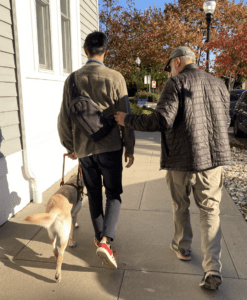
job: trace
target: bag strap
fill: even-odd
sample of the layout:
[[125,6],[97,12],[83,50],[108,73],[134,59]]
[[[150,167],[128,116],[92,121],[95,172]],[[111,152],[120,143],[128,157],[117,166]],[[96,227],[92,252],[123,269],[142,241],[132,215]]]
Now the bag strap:
[[[82,201],[84,194],[83,189],[84,187],[81,180],[80,181],[80,177],[82,177],[82,173],[81,168],[80,161],[78,158],[78,165],[77,182],[77,186],[71,183],[72,184],[66,184],[69,185],[74,186],[77,190],[77,203],[80,199]],[[62,175],[62,179],[60,184],[60,188],[61,187],[65,185],[64,181],[64,177],[65,161],[65,157],[69,155],[68,153],[63,155],[63,164]]]
[[[75,78],[75,72],[72,72],[70,78],[69,83],[69,87],[71,98],[71,103],[72,101],[72,100],[79,96],[81,96],[81,94],[76,87]],[[114,107],[116,111],[116,100],[114,100]],[[114,116],[115,112],[115,111],[110,115]],[[96,103],[95,104],[98,106]]]
[[69,82],[69,88],[71,97],[71,101],[77,97],[81,95],[77,89],[76,87],[75,78],[75,72],[71,73],[71,74]]

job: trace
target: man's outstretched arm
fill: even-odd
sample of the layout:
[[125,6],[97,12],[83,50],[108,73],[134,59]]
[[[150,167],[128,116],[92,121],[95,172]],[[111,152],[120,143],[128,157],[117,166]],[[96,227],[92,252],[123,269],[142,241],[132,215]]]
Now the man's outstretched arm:
[[128,127],[133,130],[142,131],[146,131],[153,132],[158,131],[162,132],[168,130],[172,128],[178,111],[179,103],[178,90],[174,81],[171,79],[166,83],[160,96],[160,98],[156,108],[152,114],[146,115],[145,114],[141,115],[134,115],[128,114],[121,112],[117,112],[115,116],[115,120],[117,121],[119,125]]

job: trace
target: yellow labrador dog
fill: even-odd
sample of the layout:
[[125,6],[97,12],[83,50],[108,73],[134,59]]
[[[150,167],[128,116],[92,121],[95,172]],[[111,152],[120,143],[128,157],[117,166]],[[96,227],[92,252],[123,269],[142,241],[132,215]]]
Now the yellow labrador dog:
[[[35,214],[27,216],[24,221],[32,223],[38,224],[48,229],[47,230],[53,247],[53,251],[57,262],[55,278],[57,282],[61,282],[61,268],[63,259],[63,255],[68,243],[71,248],[76,246],[74,239],[74,228],[78,226],[76,222],[77,222],[77,214],[81,208],[82,190],[79,190],[77,181],[77,175],[73,175],[56,193],[48,202],[47,204],[45,213]],[[61,248],[60,253],[58,253],[57,242],[58,237],[59,239]],[[82,178],[80,178],[81,186],[82,188]],[[78,197],[78,193],[80,194]]]

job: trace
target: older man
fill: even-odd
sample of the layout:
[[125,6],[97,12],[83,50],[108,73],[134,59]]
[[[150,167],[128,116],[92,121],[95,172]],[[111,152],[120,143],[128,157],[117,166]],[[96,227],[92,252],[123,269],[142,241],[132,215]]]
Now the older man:
[[190,200],[189,196],[192,189],[196,204],[200,210],[201,238],[201,246],[204,257],[202,265],[205,273],[199,286],[216,290],[222,281],[221,270],[222,266],[220,261],[221,251],[221,236],[219,212],[223,182],[223,175],[222,166],[231,164],[231,157],[228,137],[229,115],[229,94],[223,82],[197,67],[195,54],[190,48],[183,46],[173,50],[164,70],[171,72],[172,77],[165,84],[156,108],[152,114],[140,116],[117,112],[115,119],[120,124],[130,129],[142,131],[161,131],[161,169],[168,170],[166,178],[172,199],[175,228],[171,248],[180,260],[191,260],[192,231],[189,212]]

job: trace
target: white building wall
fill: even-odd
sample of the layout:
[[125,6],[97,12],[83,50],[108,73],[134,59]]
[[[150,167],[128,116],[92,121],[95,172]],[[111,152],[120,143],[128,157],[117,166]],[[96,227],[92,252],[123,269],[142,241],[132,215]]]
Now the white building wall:
[[23,178],[22,169],[22,152],[18,152],[11,155],[4,157],[0,159],[0,195],[0,205],[1,203],[0,212],[0,226],[5,222],[11,217],[26,206],[30,202],[29,187],[29,183]]
[[[31,171],[36,177],[40,192],[45,191],[61,177],[62,169],[62,155],[67,151],[61,146],[57,131],[57,119],[61,104],[64,82],[68,75],[63,73],[61,37],[61,19],[59,6],[60,0],[50,0],[50,12],[53,70],[39,70],[35,3],[35,0],[23,0],[21,1],[16,1],[17,21],[17,25],[19,41],[20,67],[23,99],[23,108],[27,149],[28,163]],[[81,58],[80,46],[78,42],[79,31],[78,27],[79,21],[79,1],[73,0],[71,7],[72,56],[72,62],[73,70],[80,68]],[[65,173],[72,169],[78,162],[67,159]]]
[[[53,71],[39,70],[36,19],[35,0],[15,0],[17,18],[16,22],[18,34],[19,44],[20,68],[19,67],[21,81],[24,122],[27,150],[28,165],[31,173],[36,177],[38,190],[42,193],[60,179],[62,174],[62,169],[63,155],[66,151],[60,143],[57,131],[57,119],[61,105],[64,82],[68,75],[63,73],[62,56],[60,0],[50,0],[51,29],[52,51]],[[22,152],[18,152],[0,160],[0,190],[3,184],[5,188],[1,190],[0,201],[1,205],[0,210],[0,225],[27,205],[31,201],[29,182],[24,178],[23,169],[23,161]],[[82,11],[81,0],[71,0],[70,10],[71,14],[72,62],[72,70],[74,71],[82,66],[82,42],[81,21],[85,12],[89,9],[91,14],[93,12],[98,13],[97,1],[93,0],[83,1],[85,6]],[[78,162],[67,159],[65,167],[65,174],[75,167]],[[98,23],[94,23],[86,29],[90,32],[98,29]]]

